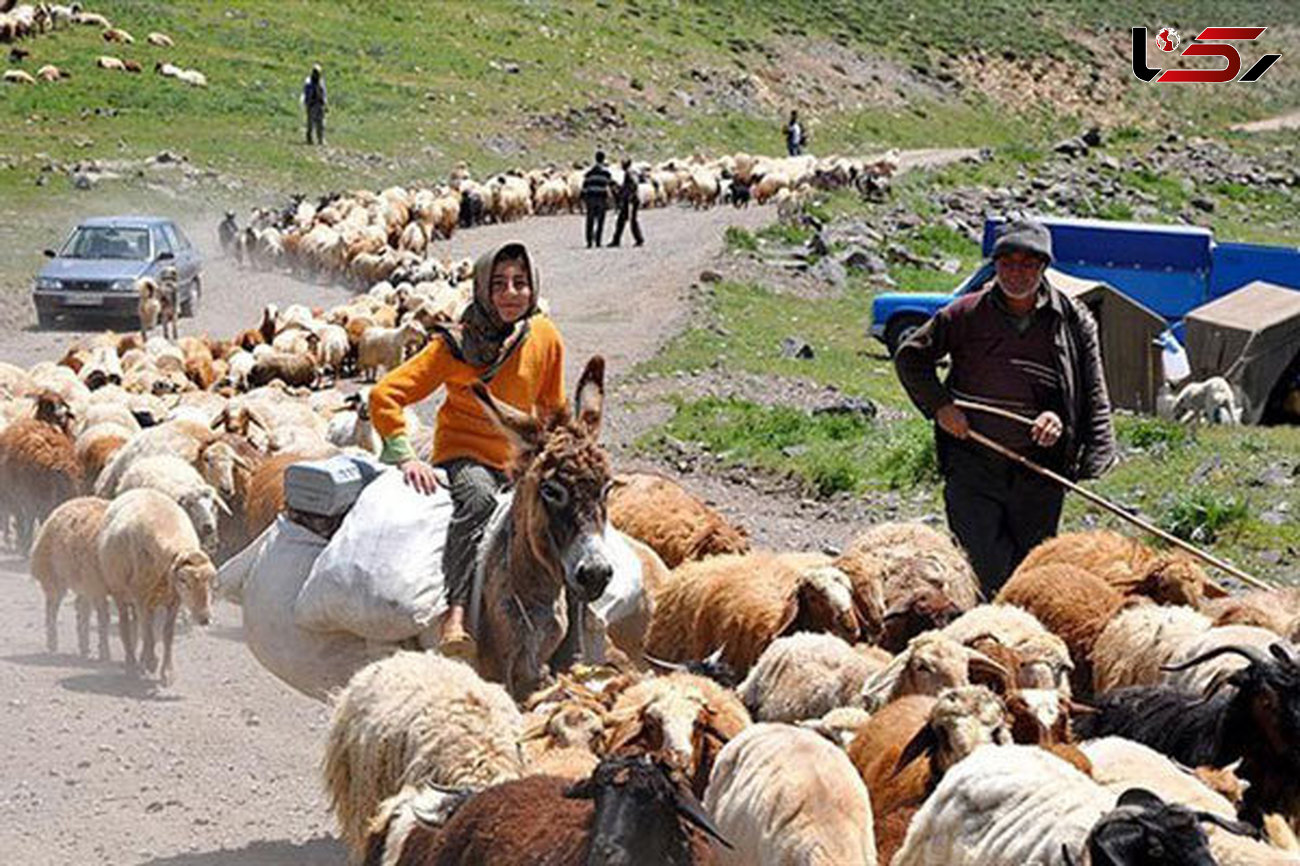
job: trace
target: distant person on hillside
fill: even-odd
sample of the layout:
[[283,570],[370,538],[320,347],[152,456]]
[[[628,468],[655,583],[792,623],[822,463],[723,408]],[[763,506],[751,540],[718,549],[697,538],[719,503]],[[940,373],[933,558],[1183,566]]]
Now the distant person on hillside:
[[586,222],[585,235],[587,248],[602,246],[603,225],[612,185],[612,177],[605,163],[605,152],[597,151],[595,155],[595,164],[585,173],[581,193],[586,213]]
[[316,144],[323,144],[323,127],[326,108],[326,90],[320,65],[316,63],[305,81],[301,100],[305,108],[307,125],[306,132],[306,144],[313,144],[313,132]]
[[632,168],[632,161],[628,158],[624,158],[621,163],[624,176],[622,184],[618,186],[615,195],[619,210],[613,239],[610,246],[619,247],[624,229],[630,221],[631,231],[636,246],[643,246],[644,238],[637,217],[639,209],[638,188],[638,178]]
[[790,117],[783,131],[789,156],[800,156],[807,140],[806,134],[798,118],[797,110],[791,110]]

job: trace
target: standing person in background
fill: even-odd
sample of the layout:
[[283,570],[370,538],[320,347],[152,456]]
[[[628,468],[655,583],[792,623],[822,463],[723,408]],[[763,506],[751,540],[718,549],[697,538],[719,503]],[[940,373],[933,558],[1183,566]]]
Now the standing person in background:
[[792,110],[787,124],[783,129],[786,142],[788,156],[798,156],[802,154],[802,150],[806,142],[806,135],[798,118],[797,110]]
[[605,152],[597,151],[595,155],[595,164],[585,173],[581,193],[586,213],[586,248],[600,247],[602,243],[604,220],[612,185],[612,177],[605,163]]
[[616,199],[619,209],[614,236],[610,246],[618,248],[625,227],[630,220],[632,235],[636,246],[643,246],[644,239],[637,216],[639,210],[638,183],[630,158],[624,158],[620,164],[624,173],[623,183],[616,189]]
[[326,90],[320,65],[316,64],[312,68],[310,74],[304,82],[301,100],[305,108],[307,125],[306,134],[306,144],[313,144],[313,132],[315,136],[315,143],[323,145],[323,125],[326,108]]

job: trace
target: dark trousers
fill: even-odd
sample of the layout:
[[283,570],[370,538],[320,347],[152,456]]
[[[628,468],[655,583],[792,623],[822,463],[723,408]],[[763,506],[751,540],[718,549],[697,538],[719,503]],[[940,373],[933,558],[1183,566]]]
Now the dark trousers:
[[630,221],[631,233],[636,245],[640,246],[645,242],[637,217],[639,209],[639,205],[635,203],[629,203],[620,206],[613,238],[611,246],[619,246],[624,229]]
[[587,202],[586,207],[586,228],[585,233],[587,248],[602,246],[602,240],[606,208],[605,204]]
[[307,109],[307,118],[306,139],[308,144],[313,143],[313,132],[315,135],[315,143],[319,144],[323,144],[323,137],[324,107],[309,107]]
[[454,459],[438,465],[446,471],[453,509],[445,543],[442,565],[449,605],[467,605],[471,594],[477,551],[486,525],[496,506],[495,494],[507,481],[505,474],[498,470],[469,459]]
[[1043,540],[1056,534],[1062,510],[1064,491],[1057,485],[995,455],[986,456],[969,452],[964,445],[952,445],[945,454],[944,465],[946,480],[944,494],[948,524],[967,552],[987,598],[991,600],[1031,549]]

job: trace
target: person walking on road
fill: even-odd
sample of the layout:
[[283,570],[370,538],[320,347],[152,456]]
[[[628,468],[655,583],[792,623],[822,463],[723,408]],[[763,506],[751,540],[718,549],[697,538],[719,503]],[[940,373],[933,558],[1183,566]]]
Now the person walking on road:
[[801,155],[807,139],[801,123],[798,119],[797,110],[792,110],[788,122],[783,129],[788,155],[792,157]]
[[585,230],[586,244],[587,248],[600,247],[602,243],[604,221],[612,186],[612,177],[605,163],[606,156],[602,150],[595,153],[595,164],[585,173],[581,191],[581,195],[586,213]]
[[306,111],[306,144],[312,144],[314,135],[316,144],[323,144],[323,128],[326,109],[326,90],[320,65],[316,63],[304,83],[301,99]]
[[[1049,229],[1034,220],[1008,221],[993,248],[995,278],[985,287],[955,299],[909,337],[896,352],[897,376],[915,404],[926,417],[936,420],[936,447],[945,482],[944,495],[948,524],[967,551],[987,597],[992,598],[1032,547],[1057,532],[1063,501],[1063,488],[967,438],[973,430],[1072,480],[1100,477],[1115,461],[1116,447],[1096,325],[1086,309],[1054,287],[1045,275],[1053,254]],[[968,417],[954,400],[978,402],[1023,416],[1025,423],[974,410]],[[949,376],[941,383],[935,367],[945,355],[951,359]]]
[[639,211],[638,182],[636,174],[632,169],[632,161],[628,158],[624,158],[621,163],[624,175],[622,184],[617,187],[615,195],[617,204],[619,208],[614,236],[610,246],[619,247],[625,226],[630,222],[631,233],[636,246],[643,246],[644,240],[637,216]]

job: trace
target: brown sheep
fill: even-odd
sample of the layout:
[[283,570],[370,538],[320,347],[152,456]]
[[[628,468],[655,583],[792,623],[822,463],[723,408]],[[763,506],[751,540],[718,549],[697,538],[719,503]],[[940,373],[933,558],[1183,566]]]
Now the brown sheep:
[[275,521],[277,516],[284,509],[284,473],[289,465],[310,458],[298,453],[281,453],[266,458],[254,470],[249,482],[244,512],[245,516],[245,532],[244,545],[256,538]]
[[93,497],[81,497],[66,501],[52,512],[38,534],[33,546],[30,565],[31,574],[41,585],[46,601],[45,621],[47,650],[52,653],[58,651],[57,615],[63,596],[70,590],[76,594],[76,620],[79,652],[83,657],[89,655],[90,611],[93,605],[97,618],[99,632],[98,659],[104,661],[109,660],[109,595],[98,566],[97,539],[109,501]]
[[1024,570],[1051,563],[1064,563],[1088,570],[1127,596],[1143,595],[1165,605],[1185,605],[1199,610],[1204,598],[1222,598],[1226,593],[1209,580],[1198,563],[1182,552],[1162,553],[1138,541],[1109,530],[1068,533],[1046,540],[1030,551],[1017,570]]
[[214,369],[215,358],[206,341],[195,337],[186,337],[178,340],[178,345],[184,356],[184,368],[187,377],[201,390],[209,390],[217,378]]
[[1300,614],[1300,589],[1291,587],[1268,590],[1257,590],[1238,596],[1214,600],[1203,605],[1202,611],[1211,618],[1215,626],[1236,625],[1249,625],[1268,629],[1292,640],[1297,618]]
[[290,387],[314,387],[319,377],[319,370],[315,359],[308,355],[299,355],[284,353],[273,353],[256,360],[248,376],[248,384],[250,388],[262,387],[278,379]]
[[749,551],[749,542],[743,529],[730,525],[720,514],[687,492],[675,482],[665,477],[648,474],[625,474],[615,476],[608,500],[609,520],[621,531],[648,544],[671,570],[686,560],[695,560],[718,554],[743,554]]
[[0,508],[17,519],[19,544],[24,551],[29,548],[35,523],[43,522],[57,506],[80,493],[83,476],[73,440],[69,433],[73,420],[72,410],[59,394],[47,390],[37,395],[35,417],[16,420],[0,432]]
[[1052,564],[1029,569],[1018,569],[996,598],[997,602],[1018,606],[1032,613],[1052,632],[1065,641],[1075,667],[1071,677],[1073,694],[1083,696],[1091,693],[1092,679],[1091,660],[1094,644],[1106,625],[1126,603],[1125,597],[1104,580],[1078,567],[1062,564]]
[[82,475],[86,489],[92,489],[104,468],[112,458],[128,442],[127,438],[119,435],[108,435],[96,439],[88,444],[82,451],[79,459]]
[[776,638],[799,631],[829,632],[853,643],[859,628],[847,576],[830,566],[826,557],[755,552],[744,555],[724,555],[687,563],[676,569],[654,599],[655,608],[646,642],[647,654],[672,661],[704,658],[718,649],[737,676],[744,677],[765,648]]
[[[844,551],[842,558],[850,559],[863,551],[889,564],[922,556],[930,556],[940,567],[935,576],[941,575],[942,589],[962,610],[967,610],[979,603],[981,596],[978,581],[966,557],[948,536],[922,523],[890,522],[870,526],[857,534]],[[892,594],[890,586],[886,586],[886,607],[893,607],[899,599]]]

